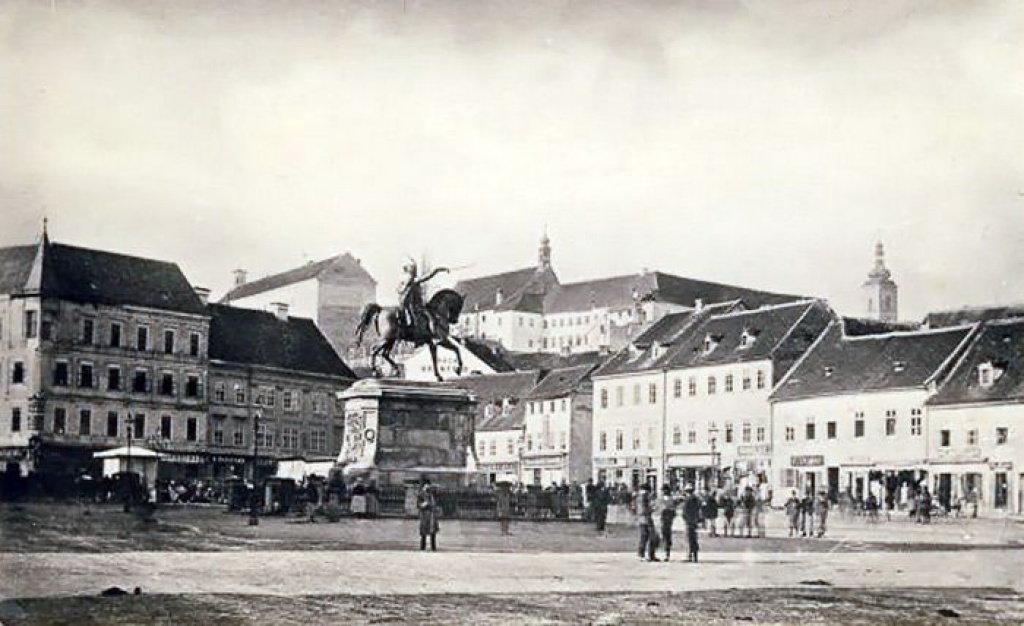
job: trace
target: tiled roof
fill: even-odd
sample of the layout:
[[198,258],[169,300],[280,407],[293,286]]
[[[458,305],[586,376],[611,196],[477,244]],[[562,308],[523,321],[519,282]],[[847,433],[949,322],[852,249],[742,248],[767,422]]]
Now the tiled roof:
[[317,262],[312,262],[300,267],[245,283],[230,290],[220,301],[224,303],[275,290],[286,286],[318,277],[322,273],[328,270],[338,271],[375,284],[376,282],[372,277],[351,254],[345,253]]
[[704,321],[715,314],[727,313],[736,310],[742,310],[742,303],[737,301],[706,306],[699,311],[686,311],[667,315],[643,332],[627,346],[605,361],[593,376],[609,376],[657,370],[664,366],[674,352],[674,347],[678,347],[688,332],[693,332]]
[[890,333],[894,332],[918,330],[921,325],[914,322],[889,322],[866,318],[861,318],[843,317],[842,319],[844,330],[844,334],[849,337]]
[[596,351],[564,354],[550,353],[539,353],[507,352],[502,354],[502,358],[513,368],[517,370],[530,370],[534,369],[549,370],[568,367],[597,364],[603,361],[607,357]]
[[991,320],[1018,318],[1024,318],[1024,305],[1009,305],[993,307],[970,307],[929,313],[925,318],[924,325],[929,328],[939,328],[969,324]]
[[467,350],[484,363],[495,373],[508,372],[516,369],[505,360],[499,346],[493,343],[471,338],[452,339],[463,348]]
[[15,294],[25,293],[83,303],[118,306],[127,305],[205,315],[203,305],[177,264],[173,263],[49,242],[46,238],[37,246],[22,246],[0,249],[0,293]]
[[[802,354],[818,337],[832,320],[831,313],[821,301],[802,301],[710,316],[684,338],[665,359],[663,366],[670,369],[752,361],[771,358],[781,352]],[[705,348],[707,339],[715,346],[710,351]]]
[[[538,371],[529,371],[465,377],[445,384],[470,391],[477,398],[477,407],[476,430],[507,430],[522,427],[524,412],[522,400],[525,396],[542,378],[542,373]],[[489,405],[495,413],[491,418],[485,418]],[[506,400],[509,404],[507,412],[500,410]]]
[[843,337],[840,326],[834,324],[779,385],[771,397],[775,400],[784,400],[818,396],[925,387],[928,383],[939,378],[962,348],[973,327],[966,327],[850,337]]
[[[988,321],[979,331],[936,394],[928,400],[928,405],[943,405],[973,403],[1016,402],[1024,401],[1024,319]],[[993,366],[993,383],[989,386],[980,385],[979,367],[986,364]]]
[[[455,285],[454,290],[464,296],[463,311],[468,313],[477,310],[519,310],[540,313],[544,294],[552,285],[557,284],[557,278],[550,269],[539,271],[537,267],[532,267],[509,272],[460,281]],[[497,296],[500,290],[501,296],[499,304]]]
[[582,385],[589,380],[589,376],[595,369],[596,365],[584,365],[553,370],[529,392],[526,399],[538,400],[563,397],[579,390]]
[[631,308],[637,300],[648,300],[670,303],[687,307],[696,307],[698,299],[707,304],[742,299],[751,307],[797,300],[801,297],[777,294],[686,278],[660,272],[646,272],[639,274],[622,276],[565,284],[551,290],[545,299],[543,312],[550,314],[587,310],[594,308]]
[[299,372],[321,374],[353,379],[357,376],[339,357],[311,319],[290,317],[286,321],[278,319],[273,313],[218,304],[210,304],[207,308],[211,316],[209,348],[210,359],[242,364],[269,367]]

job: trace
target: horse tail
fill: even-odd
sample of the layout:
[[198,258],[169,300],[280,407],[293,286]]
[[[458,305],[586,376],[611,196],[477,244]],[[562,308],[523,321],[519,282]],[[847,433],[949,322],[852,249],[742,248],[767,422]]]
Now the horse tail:
[[379,325],[377,325],[377,318],[382,309],[377,303],[369,303],[363,309],[360,315],[360,320],[356,330],[356,336],[355,343],[357,346],[361,344],[365,332],[371,323],[374,323],[376,331],[379,333]]

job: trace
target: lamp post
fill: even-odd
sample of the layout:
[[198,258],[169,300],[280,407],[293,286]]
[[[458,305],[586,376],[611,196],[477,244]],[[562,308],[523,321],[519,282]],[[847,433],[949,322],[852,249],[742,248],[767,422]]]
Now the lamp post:
[[127,467],[126,479],[127,483],[124,506],[124,512],[130,512],[133,495],[133,486],[131,478],[132,474],[131,467],[131,453],[133,433],[133,427],[131,414],[130,411],[126,413],[127,447],[126,451]]
[[255,526],[259,524],[258,502],[259,498],[257,475],[258,445],[259,447],[258,434],[259,422],[261,418],[261,413],[258,409],[253,415],[252,431],[253,435],[252,477],[253,487],[253,492],[250,497],[250,507],[249,526]]
[[715,490],[719,487],[718,465],[716,453],[716,438],[712,437],[710,440],[712,470],[712,474]]

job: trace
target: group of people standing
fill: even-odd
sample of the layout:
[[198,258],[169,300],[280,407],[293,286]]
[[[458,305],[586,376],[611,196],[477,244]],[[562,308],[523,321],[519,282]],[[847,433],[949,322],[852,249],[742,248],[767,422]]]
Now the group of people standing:
[[826,490],[822,489],[816,495],[810,490],[806,491],[802,497],[798,497],[797,491],[793,489],[784,506],[787,516],[789,537],[797,536],[822,538],[826,534],[828,514],[831,504]]

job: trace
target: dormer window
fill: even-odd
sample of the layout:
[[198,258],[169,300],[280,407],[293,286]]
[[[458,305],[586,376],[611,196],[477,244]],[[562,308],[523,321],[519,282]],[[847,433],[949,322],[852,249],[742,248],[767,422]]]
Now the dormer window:
[[651,354],[652,358],[659,358],[665,351],[665,347],[656,342],[651,345]]
[[834,372],[834,368],[831,366],[826,366],[824,369],[824,376],[827,378],[832,376]]
[[486,419],[491,419],[494,415],[494,406],[489,404],[484,408],[484,415]]
[[502,304],[503,300],[503,291],[500,287],[496,292],[495,297],[495,302],[496,306],[500,306]]
[[741,335],[738,347],[740,349],[746,349],[753,345],[756,340],[759,333],[755,329],[745,328]]
[[898,360],[893,363],[893,372],[900,373],[904,371],[906,367],[906,362]]
[[978,367],[978,373],[979,383],[983,388],[991,387],[1001,376],[1004,372],[1004,369],[990,361],[980,364]]
[[707,355],[713,352],[717,347],[721,338],[720,336],[708,334],[703,343],[702,350],[703,354]]

